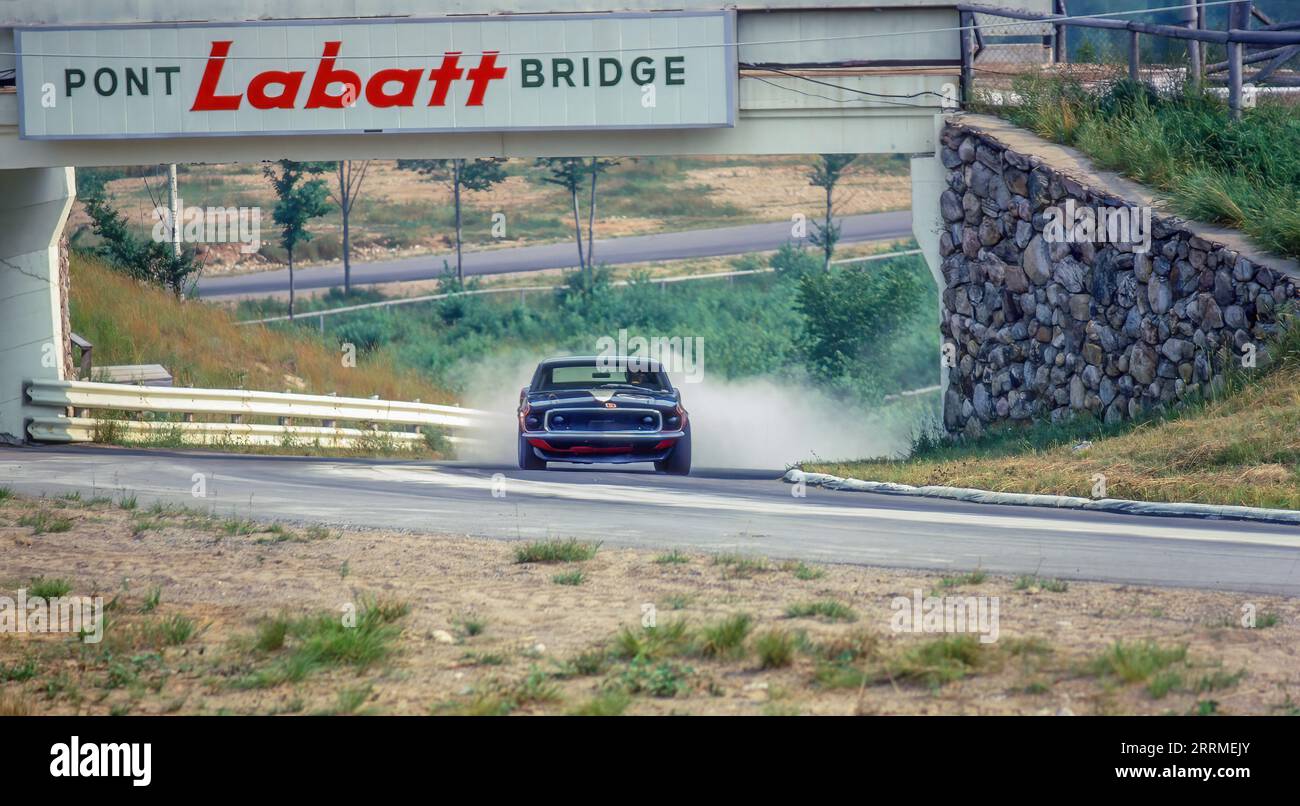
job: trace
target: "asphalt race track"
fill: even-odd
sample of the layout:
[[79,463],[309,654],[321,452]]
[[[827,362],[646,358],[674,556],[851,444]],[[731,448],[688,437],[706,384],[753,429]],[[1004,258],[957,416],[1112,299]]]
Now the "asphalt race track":
[[[789,221],[595,240],[595,260],[613,265],[650,261],[719,256],[777,249],[791,239]],[[576,245],[566,242],[463,253],[463,267],[467,276],[577,267]],[[435,279],[444,273],[444,261],[454,266],[454,253],[371,262],[353,261],[352,280],[358,285]],[[198,295],[207,298],[250,295],[263,296],[288,290],[288,270],[276,270],[239,275],[207,278],[198,282]],[[907,210],[842,217],[840,244],[911,237],[911,212]],[[342,263],[295,269],[295,288],[300,291],[343,285]]]
[[[514,467],[451,463],[255,456],[78,446],[0,449],[0,484],[29,495],[54,495],[79,490],[83,496],[135,494],[144,507],[157,500],[233,516],[468,535],[502,539],[568,537],[604,540],[605,545],[749,552],[769,557],[954,571],[981,568],[989,572],[1300,595],[1300,529],[1278,525],[987,505],[891,495],[836,492],[807,488],[805,498],[795,498],[779,471],[695,469],[689,477],[661,476],[635,465],[610,470],[565,465],[558,470],[523,472]],[[191,494],[195,473],[206,474],[206,499]]]

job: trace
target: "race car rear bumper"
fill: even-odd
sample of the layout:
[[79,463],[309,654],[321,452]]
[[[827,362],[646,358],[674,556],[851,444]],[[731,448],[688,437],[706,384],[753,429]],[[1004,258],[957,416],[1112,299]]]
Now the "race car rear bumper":
[[549,461],[584,463],[607,463],[612,464],[661,461],[667,458],[679,440],[686,435],[684,431],[650,433],[568,432],[561,434],[542,432],[535,435],[527,433],[521,434],[538,458]]

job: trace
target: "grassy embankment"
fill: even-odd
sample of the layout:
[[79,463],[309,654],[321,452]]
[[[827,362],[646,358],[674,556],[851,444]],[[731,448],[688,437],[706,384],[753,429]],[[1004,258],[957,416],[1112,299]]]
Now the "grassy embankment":
[[1124,80],[1103,95],[1095,95],[1071,80],[1033,76],[1018,80],[1014,89],[1023,101],[1017,106],[988,109],[1047,139],[1081,149],[1100,167],[1117,171],[1155,189],[1179,215],[1244,231],[1265,249],[1293,258],[1300,257],[1300,107],[1262,96],[1257,107],[1245,111],[1241,122],[1231,122],[1223,100],[1195,93],[1158,94],[1148,88]]
[[[1109,497],[1157,501],[1182,501],[1300,509],[1300,334],[1293,325],[1273,350],[1277,359],[1271,372],[1237,377],[1215,398],[1140,422],[1106,426],[1088,417],[1063,424],[997,429],[979,440],[956,443],[919,440],[910,458],[806,466],[810,470],[873,480],[958,486],[1001,491],[1091,495],[1098,474],[1104,474]],[[1042,136],[1079,147],[1104,166],[1122,170],[1164,192],[1178,213],[1241,228],[1267,247],[1289,255],[1300,255],[1300,111],[1262,104],[1238,124],[1230,122],[1221,102],[1195,96],[1158,100],[1125,87],[1100,100],[1089,97],[1074,84],[1036,79],[1020,87],[1027,103],[1005,114]],[[1092,446],[1074,450],[1085,439]]]
[[[382,347],[358,356],[354,367],[345,366],[341,351],[311,331],[238,326],[228,311],[197,301],[179,300],[169,293],[142,284],[81,255],[72,256],[71,315],[73,330],[93,343],[95,365],[159,363],[172,373],[175,385],[208,388],[238,388],[361,397],[378,394],[381,399],[450,402],[448,394],[419,373],[399,370]],[[285,446],[294,453],[323,451],[310,445]],[[178,444],[173,431],[158,437],[165,444]],[[367,448],[365,453],[385,452],[381,443]]]

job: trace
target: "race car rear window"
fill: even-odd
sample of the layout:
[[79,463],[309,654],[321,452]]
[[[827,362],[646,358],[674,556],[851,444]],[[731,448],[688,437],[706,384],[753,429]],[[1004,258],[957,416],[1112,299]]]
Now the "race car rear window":
[[668,389],[667,379],[663,377],[661,372],[624,369],[605,370],[596,365],[561,366],[551,367],[543,373],[541,389],[587,388],[605,385],[630,385],[648,389]]

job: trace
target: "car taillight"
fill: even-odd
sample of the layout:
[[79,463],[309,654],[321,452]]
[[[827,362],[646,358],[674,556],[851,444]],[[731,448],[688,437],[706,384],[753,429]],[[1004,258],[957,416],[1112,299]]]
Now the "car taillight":
[[680,430],[685,428],[687,420],[687,412],[678,404],[673,415],[669,416],[665,421],[665,425],[674,430]]

